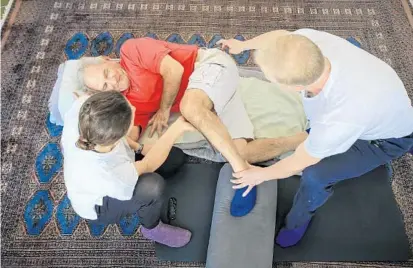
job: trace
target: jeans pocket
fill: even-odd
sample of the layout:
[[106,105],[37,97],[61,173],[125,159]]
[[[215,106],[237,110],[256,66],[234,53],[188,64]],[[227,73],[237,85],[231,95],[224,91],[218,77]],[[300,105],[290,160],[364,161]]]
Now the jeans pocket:
[[409,151],[409,148],[412,144],[412,142],[405,138],[392,138],[388,139],[379,139],[369,142],[373,145],[378,148],[384,153],[386,154],[390,161],[391,160],[400,157],[404,154]]
[[376,139],[378,140],[374,140],[370,141],[370,145],[371,144],[376,147],[379,148],[380,148],[380,147],[383,143],[385,140],[381,139]]

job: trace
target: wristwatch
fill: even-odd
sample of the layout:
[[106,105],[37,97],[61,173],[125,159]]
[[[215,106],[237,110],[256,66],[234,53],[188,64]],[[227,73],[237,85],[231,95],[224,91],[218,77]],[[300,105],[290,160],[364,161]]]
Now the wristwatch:
[[139,145],[137,149],[135,150],[134,150],[136,154],[141,154],[142,151],[144,146],[141,144],[137,144]]

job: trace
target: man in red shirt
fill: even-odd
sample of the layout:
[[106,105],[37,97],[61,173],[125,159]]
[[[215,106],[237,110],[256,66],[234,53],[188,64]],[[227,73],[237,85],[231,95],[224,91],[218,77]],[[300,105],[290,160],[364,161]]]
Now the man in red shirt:
[[[270,159],[287,151],[294,150],[296,146],[305,139],[305,135],[301,134],[284,140],[266,139],[257,142],[252,146],[247,145],[247,141],[253,140],[253,128],[241,99],[236,90],[239,80],[238,69],[231,56],[218,49],[201,49],[194,45],[184,45],[146,38],[139,38],[126,41],[121,48],[120,63],[106,59],[104,63],[85,66],[83,75],[85,84],[88,88],[99,91],[114,90],[121,91],[136,109],[135,116],[135,124],[140,134],[146,127],[151,126],[150,137],[156,131],[160,136],[167,124],[171,112],[181,112],[185,119],[201,132],[208,140],[228,160],[235,173],[249,168],[247,162],[257,162]],[[256,197],[256,187],[244,199],[240,196],[246,189],[237,191],[231,205],[231,215],[236,216],[243,216],[249,213],[254,206]]]

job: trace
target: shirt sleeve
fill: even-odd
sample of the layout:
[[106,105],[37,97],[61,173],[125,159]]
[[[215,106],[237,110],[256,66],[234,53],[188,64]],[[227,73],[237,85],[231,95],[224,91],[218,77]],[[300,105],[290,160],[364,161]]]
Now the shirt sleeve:
[[134,120],[134,125],[136,126],[140,126],[141,128],[141,129],[140,133],[142,134],[145,130],[147,127],[148,123],[150,119],[150,115],[138,114],[136,114]]
[[318,123],[312,124],[310,133],[308,137],[304,143],[305,148],[308,154],[316,158],[322,159],[330,156],[346,152],[356,141],[360,137],[364,130],[362,126],[345,123],[337,122],[332,123]]
[[127,58],[131,61],[135,63],[139,67],[148,70],[154,73],[160,73],[160,66],[162,59],[172,51],[167,47],[167,43],[162,41],[149,38],[137,38],[135,39],[131,39],[125,42],[121,49],[121,57]]

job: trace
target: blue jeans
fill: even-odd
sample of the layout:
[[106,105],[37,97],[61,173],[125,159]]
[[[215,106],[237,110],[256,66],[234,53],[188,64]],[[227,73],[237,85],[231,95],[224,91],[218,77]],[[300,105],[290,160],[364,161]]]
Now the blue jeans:
[[413,145],[413,134],[402,138],[395,138],[371,141],[357,140],[349,150],[341,154],[331,156],[321,160],[319,163],[304,169],[298,191],[295,196],[292,207],[286,218],[286,229],[292,229],[297,228],[310,220],[316,210],[324,204],[333,193],[333,186],[337,183],[344,180],[358,177],[378,167],[387,163],[396,158],[400,157],[411,149]]

